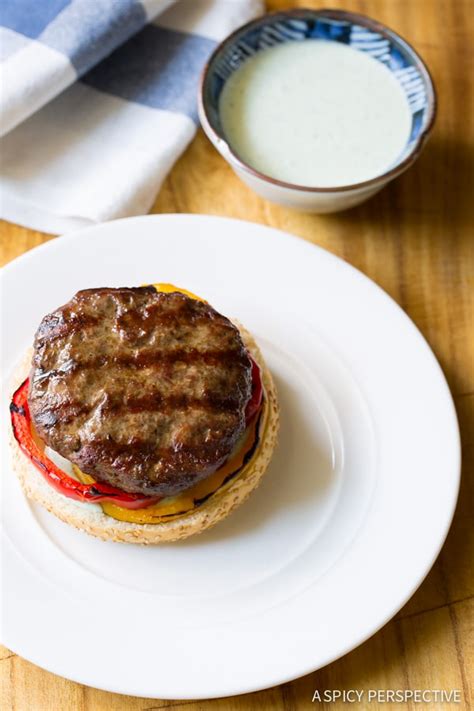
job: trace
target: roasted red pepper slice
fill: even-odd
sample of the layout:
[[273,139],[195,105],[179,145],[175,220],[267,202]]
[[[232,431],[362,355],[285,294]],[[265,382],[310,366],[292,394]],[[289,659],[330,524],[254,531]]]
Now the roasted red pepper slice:
[[[28,404],[29,379],[27,378],[14,393],[10,406],[11,420],[14,436],[23,452],[51,485],[60,493],[70,498],[89,503],[98,503],[102,501],[110,501],[122,507],[132,509],[144,508],[158,502],[162,497],[145,497],[139,494],[127,493],[120,489],[98,482],[91,484],[83,484],[67,474],[51,461],[35,442],[31,429],[31,417]],[[251,357],[252,367],[252,395],[246,407],[246,422],[249,423],[261,407],[263,396],[263,391],[260,368]]]
[[32,435],[31,428],[31,418],[27,398],[29,383],[29,379],[26,379],[14,394],[10,406],[12,427],[15,438],[24,453],[52,486],[63,495],[83,502],[96,503],[103,501],[110,501],[123,507],[132,509],[143,508],[158,502],[163,497],[145,497],[139,494],[132,494],[103,483],[83,484],[67,474],[53,463],[37,445]]

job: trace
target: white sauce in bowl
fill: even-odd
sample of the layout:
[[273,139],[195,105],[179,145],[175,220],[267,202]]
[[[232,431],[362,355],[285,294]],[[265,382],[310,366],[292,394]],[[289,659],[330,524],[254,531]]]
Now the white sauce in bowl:
[[227,140],[235,152],[243,161],[264,174],[282,181],[304,186],[333,187],[352,184],[373,178],[385,172],[398,158],[407,144],[411,128],[411,113],[403,90],[391,72],[382,64],[368,55],[341,43],[321,40],[305,40],[284,43],[261,51],[249,59],[227,80],[220,97],[219,108],[222,127]]

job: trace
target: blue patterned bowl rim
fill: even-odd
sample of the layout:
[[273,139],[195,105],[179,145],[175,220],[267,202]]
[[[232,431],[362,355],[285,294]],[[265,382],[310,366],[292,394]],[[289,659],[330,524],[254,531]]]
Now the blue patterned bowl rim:
[[[228,36],[216,47],[202,71],[198,100],[200,117],[203,128],[213,142],[220,147],[231,164],[256,177],[273,185],[299,191],[319,193],[343,192],[375,186],[380,183],[385,183],[399,175],[412,165],[419,155],[433,127],[437,110],[437,99],[435,87],[427,66],[413,47],[397,33],[378,21],[364,15],[348,11],[335,9],[322,9],[297,8],[284,11],[279,11],[265,14],[243,25]],[[260,172],[242,160],[233,150],[227,141],[218,122],[212,118],[212,112],[218,117],[217,107],[213,110],[213,102],[210,93],[210,81],[216,74],[216,67],[220,61],[220,82],[226,81],[225,71],[229,77],[233,69],[225,66],[226,56],[236,48],[239,42],[253,30],[257,30],[283,22],[292,22],[296,28],[299,22],[319,21],[341,27],[354,28],[376,33],[384,40],[388,41],[391,49],[406,62],[403,68],[413,68],[423,83],[425,103],[418,113],[418,130],[415,136],[411,136],[406,148],[396,163],[383,173],[368,180],[348,185],[333,187],[321,187],[298,185],[278,180]],[[416,112],[412,112],[414,125]]]

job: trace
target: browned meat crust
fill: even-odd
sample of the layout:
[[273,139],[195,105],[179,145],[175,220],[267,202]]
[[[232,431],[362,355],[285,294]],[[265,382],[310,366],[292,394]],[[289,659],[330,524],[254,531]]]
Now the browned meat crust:
[[36,334],[30,384],[29,403],[34,424],[42,439],[53,449],[95,478],[130,492],[165,496],[174,495],[209,475],[225,461],[245,428],[245,409],[251,394],[251,363],[237,328],[209,305],[189,298],[179,293],[159,293],[152,287],[135,288],[103,288],[81,291],[68,303],[43,319]]

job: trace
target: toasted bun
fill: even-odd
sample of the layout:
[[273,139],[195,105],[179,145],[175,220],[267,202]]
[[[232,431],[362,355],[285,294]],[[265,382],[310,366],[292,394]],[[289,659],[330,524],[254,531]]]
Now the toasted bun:
[[[252,336],[240,324],[236,324],[248,349],[261,368],[265,393],[265,400],[260,427],[260,441],[252,458],[241,473],[221,487],[200,506],[171,520],[154,524],[142,524],[119,521],[105,514],[99,504],[81,503],[62,495],[54,489],[21,451],[11,432],[11,443],[13,467],[27,496],[67,523],[101,539],[127,543],[154,544],[179,540],[199,533],[215,525],[241,504],[258,485],[269,464],[276,442],[279,422],[278,406],[275,386],[272,377]],[[15,373],[12,391],[28,376],[32,354],[30,349]]]

